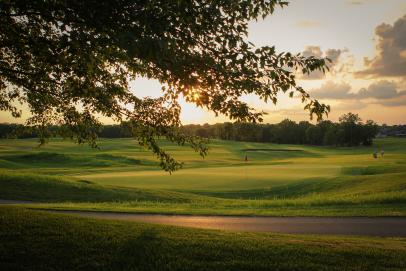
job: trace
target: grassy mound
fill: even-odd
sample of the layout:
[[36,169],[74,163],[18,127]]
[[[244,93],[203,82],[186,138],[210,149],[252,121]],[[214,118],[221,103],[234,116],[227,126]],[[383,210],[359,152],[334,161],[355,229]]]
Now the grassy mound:
[[397,165],[381,165],[379,166],[374,166],[354,167],[343,167],[342,169],[342,173],[346,175],[375,175],[389,173],[406,172],[406,169],[401,167]]
[[303,150],[297,149],[277,149],[259,148],[250,148],[248,149],[243,149],[240,151],[247,152],[303,152]]
[[317,202],[326,202],[326,206],[330,202],[335,201],[337,202],[360,201],[361,204],[364,200],[370,203],[376,200],[376,203],[385,201],[395,203],[406,203],[406,182],[406,172],[381,174],[374,170],[375,174],[358,174],[348,175],[330,178],[315,178],[289,182],[287,184],[279,183],[264,189],[241,190],[235,191],[205,191],[196,193],[209,196],[216,197],[234,199],[242,199],[283,200],[293,202],[310,202],[317,199]]
[[28,165],[30,167],[34,166],[35,167],[41,166],[52,167],[61,167],[63,166],[68,167],[72,166],[79,167],[104,167],[110,165],[108,162],[90,157],[77,156],[68,154],[61,153],[47,152],[37,152],[33,153],[12,155],[3,157],[4,160],[24,165]]
[[152,201],[175,202],[189,202],[197,196],[177,192],[156,190],[142,190],[130,188],[104,187],[85,180],[81,180],[77,181],[64,178],[35,174],[23,174],[7,172],[0,172],[0,199],[27,200],[42,202],[64,202],[68,201],[75,202],[110,202],[133,201]]
[[115,155],[105,153],[103,154],[98,154],[95,156],[97,159],[109,161],[119,163],[117,164],[121,164],[136,165],[141,164],[141,160],[123,156]]
[[56,167],[60,168],[61,167],[100,167],[123,166],[131,165],[133,166],[142,164],[140,160],[123,156],[104,153],[94,155],[78,154],[72,154],[49,152],[44,151],[42,152],[37,152],[24,154],[17,154],[4,156],[2,159],[7,162],[11,162],[15,164],[20,164],[20,166],[29,167],[46,167],[51,168]]

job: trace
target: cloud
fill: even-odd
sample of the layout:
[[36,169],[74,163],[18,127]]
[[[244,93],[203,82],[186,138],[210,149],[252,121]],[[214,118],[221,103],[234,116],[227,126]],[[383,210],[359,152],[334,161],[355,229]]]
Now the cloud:
[[337,64],[340,57],[343,51],[344,50],[336,49],[328,49],[325,53],[326,57],[330,59],[331,60],[333,65]]
[[310,95],[315,98],[320,99],[342,100],[346,100],[345,102],[353,101],[357,101],[369,99],[374,100],[370,103],[385,105],[386,106],[398,106],[406,104],[406,90],[402,91],[397,91],[397,84],[390,81],[382,80],[377,82],[373,83],[366,88],[361,88],[357,93],[351,92],[351,86],[347,83],[343,82],[341,83],[337,83],[330,81],[325,82],[320,88],[311,90]]
[[296,23],[296,27],[297,26],[301,28],[311,28],[318,27],[320,26],[320,22],[316,21],[308,20],[302,20],[304,21],[299,21]]
[[368,88],[364,88],[360,90],[356,96],[361,99],[368,98],[385,99],[389,99],[406,95],[406,91],[402,91],[398,92],[396,83],[384,80],[383,81],[379,81],[370,85]]
[[321,58],[323,55],[323,53],[320,47],[321,46],[306,46],[304,51],[302,53],[303,56],[307,57],[314,56],[318,58]]
[[311,96],[320,99],[338,99],[336,100],[345,99],[349,99],[354,97],[354,94],[350,93],[351,89],[351,86],[347,83],[336,83],[332,81],[328,81],[323,84],[320,88],[311,90],[310,92]]
[[365,3],[365,1],[359,0],[347,0],[346,3],[350,5],[361,5]]
[[[345,52],[348,50],[334,49],[329,49],[324,52],[321,50],[320,46],[306,46],[304,51],[302,53],[303,56],[308,57],[313,56],[317,58],[328,57],[331,61],[331,63],[327,63],[331,73],[332,71],[333,73],[335,66],[339,63],[339,59],[343,52]],[[300,74],[299,77],[300,79],[315,80],[323,79],[326,75],[321,71],[315,71],[309,74]]]
[[333,110],[341,110],[345,111],[358,110],[365,108],[368,104],[359,100],[348,100],[340,102],[336,105],[332,106]]
[[383,0],[346,0],[346,4],[354,6],[358,6],[363,5],[366,3],[370,4],[372,2],[378,3],[381,2],[385,1]]
[[405,95],[395,99],[390,99],[382,101],[379,103],[382,105],[390,107],[399,106],[405,106],[406,104],[406,95]]
[[400,18],[392,25],[386,24],[382,24],[376,27],[375,33],[378,38],[378,41],[376,46],[377,54],[373,59],[365,58],[364,60],[365,70],[359,71],[355,73],[355,76],[360,77],[406,77],[406,14]]

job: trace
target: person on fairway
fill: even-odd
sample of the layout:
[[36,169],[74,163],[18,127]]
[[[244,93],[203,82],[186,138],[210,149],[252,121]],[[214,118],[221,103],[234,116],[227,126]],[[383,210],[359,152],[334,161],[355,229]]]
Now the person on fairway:
[[381,157],[385,156],[384,155],[384,149],[382,147],[381,152]]
[[373,158],[376,158],[374,159],[378,158],[377,150],[375,150],[373,154]]

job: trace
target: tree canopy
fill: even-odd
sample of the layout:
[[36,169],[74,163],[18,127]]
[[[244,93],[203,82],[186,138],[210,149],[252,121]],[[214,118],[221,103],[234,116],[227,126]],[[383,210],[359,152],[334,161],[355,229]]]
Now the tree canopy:
[[[251,122],[262,121],[263,112],[258,112],[239,99],[244,95],[253,94],[267,102],[277,103],[277,93],[288,91],[291,97],[299,97],[311,116],[315,115],[319,120],[330,108],[310,98],[304,89],[297,85],[295,74],[327,69],[326,60],[278,51],[272,46],[257,47],[247,40],[248,22],[271,15],[275,8],[287,6],[288,2],[279,0],[198,0],[107,0],[103,1],[93,0],[0,0],[0,110],[10,111],[15,118],[22,115],[18,103],[25,104],[31,113],[26,125],[38,128],[43,142],[48,136],[47,127],[51,124],[63,125],[62,133],[80,143],[88,142],[94,146],[100,121],[99,116],[109,117],[116,121],[130,123],[133,136],[143,145],[151,149],[161,161],[161,167],[168,171],[174,171],[181,165],[162,149],[157,142],[157,136],[164,136],[168,139],[179,144],[189,144],[202,155],[206,154],[207,149],[200,139],[185,135],[181,131],[179,96],[183,96],[190,102],[236,121]],[[129,82],[140,76],[159,80],[163,87],[162,98],[140,98],[129,89]]]

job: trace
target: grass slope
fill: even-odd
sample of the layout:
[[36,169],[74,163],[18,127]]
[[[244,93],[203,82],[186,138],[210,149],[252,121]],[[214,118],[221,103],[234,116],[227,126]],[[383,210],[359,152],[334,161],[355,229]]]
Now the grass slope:
[[[243,199],[230,199],[164,190],[156,190],[114,187],[95,184],[87,181],[35,174],[27,174],[4,172],[0,172],[1,199],[28,200],[43,203],[31,204],[31,208],[79,210],[91,210],[125,212],[151,213],[217,215],[304,216],[332,216],[336,215],[345,216],[406,216],[406,204],[403,204],[405,197],[399,192],[388,193],[390,192],[379,193],[362,197],[339,195],[328,197],[328,193],[322,197],[318,194],[311,194],[306,197],[297,198],[249,200]],[[295,188],[300,192],[300,188]],[[332,189],[336,194],[336,189]]]
[[2,189],[0,193],[2,199],[29,200],[39,202],[110,202],[115,203],[133,201],[137,201],[182,202],[189,202],[195,198],[201,198],[192,194],[186,194],[172,191],[139,189],[101,186],[85,180],[72,180],[60,177],[35,174],[25,174],[9,172],[0,172],[0,186]]
[[297,236],[290,235],[238,233],[192,229],[125,222],[104,221],[62,215],[50,214],[18,208],[0,207],[0,270],[7,270],[194,270],[369,270],[406,270],[406,239]]

